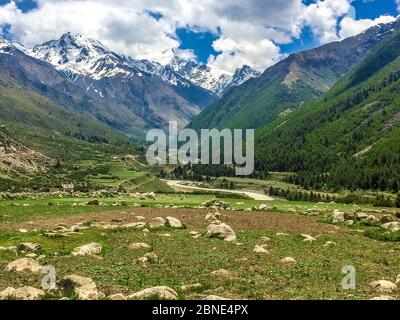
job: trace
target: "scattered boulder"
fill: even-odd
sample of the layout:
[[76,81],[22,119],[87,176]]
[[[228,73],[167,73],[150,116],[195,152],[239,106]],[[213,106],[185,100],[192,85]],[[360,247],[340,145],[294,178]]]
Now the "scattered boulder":
[[170,227],[178,229],[184,229],[185,227],[180,220],[177,219],[173,217],[168,217],[166,218],[167,222],[167,223]]
[[269,253],[268,246],[266,245],[256,245],[253,251],[255,253],[265,254]]
[[261,211],[265,210],[269,207],[265,204],[261,204],[258,209]]
[[166,220],[164,218],[160,217],[154,217],[156,218],[152,218],[149,223],[149,227],[152,229],[155,229],[163,227],[166,225]]
[[209,212],[206,216],[205,220],[208,221],[215,220],[219,220],[221,217],[221,215],[218,209],[216,209],[212,212]]
[[135,300],[150,300],[154,299],[159,300],[157,299],[166,300],[177,300],[178,296],[176,292],[172,289],[168,287],[164,286],[159,286],[157,287],[147,288],[147,289],[140,291],[129,296],[128,295],[128,299]]
[[26,243],[22,243],[17,246],[17,250],[21,251],[36,252],[42,250],[43,248],[40,244]]
[[69,275],[71,276],[66,276],[59,281],[59,287],[62,291],[67,292],[72,292],[81,300],[98,300],[100,296],[95,283],[91,278],[83,277],[75,275]]
[[397,285],[392,282],[385,280],[378,280],[380,281],[375,281],[370,283],[370,285],[376,292],[383,293],[391,293],[397,290]]
[[225,269],[221,269],[211,272],[211,276],[224,279],[230,279],[234,277],[234,274],[231,272]]
[[121,227],[125,229],[144,229],[146,227],[146,223],[142,222],[138,222],[136,223],[130,223],[122,225]]
[[73,256],[90,256],[95,255],[101,253],[102,249],[102,247],[100,244],[96,243],[93,243],[89,244],[78,247],[74,249],[73,250],[71,254]]
[[375,223],[379,221],[378,218],[377,218],[373,215],[369,215],[365,220],[371,223]]
[[92,200],[88,202],[87,201],[87,206],[99,206],[100,204],[98,200]]
[[1,292],[0,293],[0,300],[16,299],[19,300],[38,300],[42,298],[45,294],[43,291],[32,287],[27,286],[16,289],[10,287]]
[[387,230],[391,232],[395,232],[400,231],[400,223],[398,222],[388,222],[390,223],[383,224],[382,227]]
[[301,238],[302,237],[304,242],[311,242],[316,241],[316,238],[313,237],[309,235],[305,234],[301,234]]
[[280,261],[282,265],[287,266],[292,266],[297,264],[297,261],[293,258],[291,257],[287,257],[285,258]]
[[349,227],[353,225],[354,224],[354,220],[346,220],[345,223],[345,225]]
[[396,284],[400,284],[400,274],[399,274],[396,279]]
[[122,301],[126,300],[126,297],[122,294],[115,294],[108,297],[109,300],[118,301]]
[[217,238],[226,241],[232,241],[236,240],[236,235],[232,228],[226,224],[220,223],[222,224],[212,223],[207,227],[206,232],[206,237],[211,238]]
[[361,212],[357,212],[356,214],[356,218],[359,220],[364,220],[368,218],[368,214]]
[[336,243],[332,241],[327,241],[324,245],[324,247],[331,247],[336,246]]
[[380,220],[380,222],[384,224],[387,223],[394,222],[394,217],[392,215],[386,214],[385,215],[384,214]]
[[332,215],[333,223],[337,223],[344,222],[345,220],[345,213],[343,212],[337,211],[335,210]]
[[268,237],[262,237],[261,236],[260,241],[268,242],[272,240]]
[[150,249],[150,245],[149,245],[146,243],[132,243],[134,244],[130,244],[129,247],[130,250],[146,249]]
[[202,235],[198,232],[196,231],[192,231],[191,230],[190,235],[193,239],[196,239],[200,237]]
[[154,253],[147,253],[143,256],[148,259],[146,260],[150,262],[152,262],[150,263],[157,262],[158,258],[156,254]]
[[374,300],[383,301],[390,300],[394,300],[396,299],[390,296],[384,295],[381,296],[375,297],[370,300]]
[[43,267],[40,264],[40,263],[35,260],[31,258],[23,258],[19,259],[9,263],[6,267],[6,271],[23,272],[29,272],[36,273],[41,272]]
[[276,236],[280,237],[284,237],[288,236],[288,234],[280,232],[276,233]]

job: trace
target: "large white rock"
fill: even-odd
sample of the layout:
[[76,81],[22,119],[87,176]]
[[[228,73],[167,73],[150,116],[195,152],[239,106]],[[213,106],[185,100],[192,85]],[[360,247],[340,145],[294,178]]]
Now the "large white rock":
[[398,222],[388,222],[390,223],[383,224],[382,227],[387,230],[391,232],[395,232],[400,231],[400,223]]
[[35,260],[31,258],[22,258],[9,263],[6,267],[6,271],[23,272],[31,272],[36,273],[41,272],[43,267],[40,264],[40,263]]
[[140,291],[129,296],[128,295],[128,299],[137,300],[150,300],[154,299],[156,300],[160,299],[165,300],[177,300],[178,296],[176,292],[172,289],[168,287],[164,286],[159,286],[157,287],[147,288],[147,289]]
[[65,292],[74,292],[80,300],[99,300],[99,293],[97,287],[95,283],[91,278],[83,277],[75,275],[66,276],[59,281],[59,288]]
[[19,300],[38,300],[42,298],[45,294],[43,291],[32,287],[27,286],[16,289],[10,287],[1,292],[0,293],[0,300],[16,299]]
[[166,217],[167,223],[170,227],[178,229],[183,229],[185,228],[181,221],[173,217],[168,217],[167,218]]
[[215,223],[212,223],[207,227],[206,232],[206,237],[212,238],[216,238],[227,241],[232,241],[236,240],[236,235],[232,228],[229,226],[223,223],[219,224]]
[[375,281],[370,283],[370,285],[376,292],[383,293],[391,293],[397,290],[397,285],[392,282],[385,280],[378,280],[380,281]]
[[95,255],[101,253],[102,249],[102,247],[100,244],[96,243],[93,243],[85,245],[75,248],[75,250],[74,248],[71,254],[73,256],[88,256]]

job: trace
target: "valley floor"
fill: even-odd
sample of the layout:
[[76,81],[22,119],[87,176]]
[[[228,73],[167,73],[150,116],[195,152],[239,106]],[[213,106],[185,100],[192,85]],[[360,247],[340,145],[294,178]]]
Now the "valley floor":
[[[368,299],[383,295],[369,284],[380,279],[394,282],[400,273],[400,246],[398,241],[380,241],[367,236],[368,232],[380,230],[378,224],[357,223],[352,227],[347,227],[342,223],[332,224],[327,215],[337,208],[344,210],[355,209],[352,205],[297,203],[275,200],[268,203],[256,200],[225,198],[219,200],[230,204],[233,211],[222,211],[221,222],[231,226],[236,233],[237,240],[232,242],[207,238],[203,234],[208,224],[204,217],[211,211],[200,207],[205,201],[212,200],[213,196],[183,194],[157,195],[156,200],[122,199],[127,202],[118,208],[111,205],[118,199],[99,199],[99,206],[83,206],[89,199],[76,199],[72,198],[0,201],[0,270],[0,292],[9,287],[31,286],[40,289],[44,275],[40,273],[6,271],[8,263],[28,256],[43,265],[55,266],[57,280],[72,274],[91,278],[104,299],[118,293],[128,296],[143,289],[158,286],[168,286],[176,292],[179,299],[202,299],[211,295],[234,299]],[[185,225],[187,229],[176,229],[164,226],[154,229],[148,227],[153,217],[175,217]],[[351,265],[356,269],[356,290],[346,290],[342,288],[342,267]],[[72,256],[74,248],[91,243],[99,243],[102,248],[101,252],[90,256]],[[43,247],[34,253],[24,250],[6,250],[21,243],[38,243]],[[43,299],[77,298],[75,294],[47,291]],[[383,214],[381,209],[364,207],[358,209],[380,218]],[[72,226],[76,228],[74,232],[49,237],[48,231],[58,234],[55,230],[67,230]],[[265,203],[269,206],[266,210],[244,212],[243,208],[260,206]],[[400,300],[399,291],[384,294]],[[130,245],[142,242],[149,245],[135,249]],[[282,259],[292,257],[297,262],[287,264]],[[313,241],[304,241],[304,234],[314,237]],[[264,253],[253,252],[257,247],[267,249]],[[193,287],[182,286],[200,284]]]

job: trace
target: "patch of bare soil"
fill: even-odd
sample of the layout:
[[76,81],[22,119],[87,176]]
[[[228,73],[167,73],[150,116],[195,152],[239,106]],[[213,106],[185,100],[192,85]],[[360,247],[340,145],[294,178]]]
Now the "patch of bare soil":
[[[66,217],[57,217],[7,226],[13,230],[24,229],[51,229],[56,225],[62,223],[70,226],[80,222],[95,221],[93,222],[120,225],[132,222],[137,222],[137,216],[142,216],[147,220],[154,217],[164,217],[171,216],[179,219],[190,229],[195,229],[204,228],[208,223],[204,220],[208,210],[200,209],[145,208],[131,208],[126,210],[79,214]],[[263,212],[265,213],[240,212],[224,211],[221,220],[226,223],[236,230],[247,230],[270,231],[316,234],[325,234],[332,233],[343,232],[347,229],[331,225],[317,222],[315,217],[304,216],[293,214],[277,213]]]

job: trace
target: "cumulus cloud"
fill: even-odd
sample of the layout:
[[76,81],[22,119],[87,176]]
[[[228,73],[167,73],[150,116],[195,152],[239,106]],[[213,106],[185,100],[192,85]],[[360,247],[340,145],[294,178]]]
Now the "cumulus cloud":
[[384,23],[389,23],[394,21],[397,19],[394,17],[385,15],[377,18],[373,20],[367,19],[356,20],[350,17],[344,17],[340,23],[340,30],[339,34],[342,39],[350,37],[358,34],[364,31],[373,26]]
[[[60,37],[65,32],[79,33],[99,40],[115,51],[130,56],[155,60],[161,63],[167,63],[172,56],[172,50],[178,50],[180,43],[176,35],[176,29],[184,27],[196,31],[209,31],[219,36],[213,44],[214,49],[221,54],[209,57],[209,64],[231,73],[243,64],[247,64],[262,70],[284,57],[278,45],[289,43],[300,36],[302,29],[306,26],[310,27],[316,38],[321,44],[351,35],[389,17],[384,17],[374,20],[362,20],[356,21],[351,4],[352,0],[316,0],[313,4],[306,5],[300,0],[168,0],[37,0],[38,8],[25,13],[19,10],[14,1],[0,8],[0,25],[7,24],[11,26],[10,31],[18,41],[29,46]],[[193,52],[189,50],[180,53],[193,58]]]

